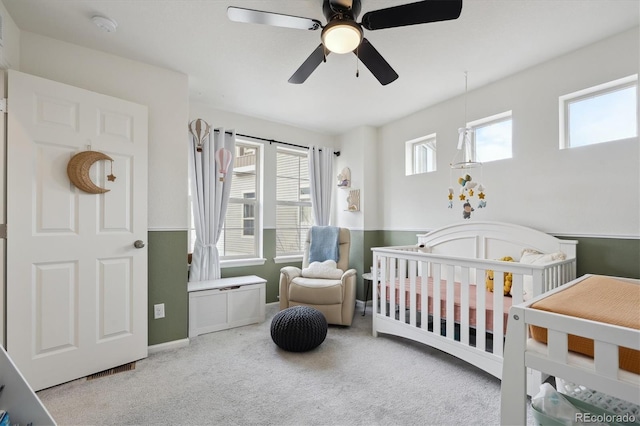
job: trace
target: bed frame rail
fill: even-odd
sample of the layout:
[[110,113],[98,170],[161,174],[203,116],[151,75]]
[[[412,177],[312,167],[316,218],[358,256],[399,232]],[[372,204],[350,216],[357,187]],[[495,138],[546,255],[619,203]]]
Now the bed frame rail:
[[[506,339],[504,366],[501,393],[501,425],[526,424],[527,396],[527,368],[534,369],[636,404],[640,404],[640,375],[619,370],[618,346],[640,350],[640,330],[631,329],[529,308],[532,303],[565,288],[559,288],[518,306],[513,306],[509,313],[509,328]],[[594,340],[594,356],[591,362],[584,362],[589,358],[568,352],[568,334],[582,336]],[[527,345],[530,325],[548,328],[548,341],[545,352],[529,350]],[[574,285],[591,275],[586,275],[573,281],[570,285]],[[640,280],[632,280],[620,279],[640,285]]]

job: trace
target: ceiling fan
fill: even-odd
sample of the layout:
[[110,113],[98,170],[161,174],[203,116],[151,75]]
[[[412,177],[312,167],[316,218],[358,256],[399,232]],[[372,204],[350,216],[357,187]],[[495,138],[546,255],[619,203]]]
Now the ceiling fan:
[[363,28],[367,30],[375,30],[456,19],[460,16],[463,0],[427,0],[371,11],[364,14],[360,23],[355,21],[361,10],[361,0],[323,0],[323,12],[328,22],[323,26],[321,22],[315,19],[300,17],[236,7],[228,7],[227,12],[229,19],[236,22],[264,24],[274,26],[307,30],[321,30],[321,43],[294,73],[288,81],[295,84],[302,84],[331,52],[341,54],[352,52],[358,57],[382,85],[386,85],[396,80],[399,76],[367,39],[363,36]]

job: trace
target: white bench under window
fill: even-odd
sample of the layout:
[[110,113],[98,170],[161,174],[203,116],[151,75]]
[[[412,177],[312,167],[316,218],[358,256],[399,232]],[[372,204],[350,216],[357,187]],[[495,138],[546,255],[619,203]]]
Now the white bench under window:
[[262,322],[265,318],[265,306],[266,280],[255,275],[234,277],[188,283],[189,303],[189,338],[195,337],[201,334]]

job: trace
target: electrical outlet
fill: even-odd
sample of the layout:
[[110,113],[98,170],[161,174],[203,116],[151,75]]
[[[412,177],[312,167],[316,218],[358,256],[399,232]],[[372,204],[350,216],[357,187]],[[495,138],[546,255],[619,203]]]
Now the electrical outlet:
[[158,319],[166,317],[165,316],[165,307],[164,303],[160,303],[162,304],[155,304],[154,307],[154,319]]

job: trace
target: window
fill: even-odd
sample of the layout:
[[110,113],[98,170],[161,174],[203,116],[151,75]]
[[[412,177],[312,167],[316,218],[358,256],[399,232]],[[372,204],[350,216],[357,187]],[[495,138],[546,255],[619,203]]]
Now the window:
[[[236,141],[233,172],[230,194],[224,225],[219,239],[216,245],[222,260],[258,258],[262,256],[261,249],[261,240],[262,232],[259,217],[256,213],[260,211],[260,181],[261,177],[260,166],[260,146],[241,141]],[[195,242],[195,228],[193,224],[193,212],[191,207],[189,241],[189,249],[192,253]],[[188,189],[191,191],[191,184]]]
[[[245,203],[243,209],[243,236],[254,236],[255,230],[255,205],[251,203]],[[250,200],[255,199],[255,192],[250,192],[242,194],[245,200]]]
[[276,214],[276,256],[282,256],[299,255],[303,253],[304,243],[308,230],[312,224],[312,210],[310,195],[308,161],[307,152],[296,151],[282,148],[277,148]]
[[436,133],[416,139],[412,140],[406,142],[405,153],[405,163],[406,175],[418,174],[436,171]]
[[258,252],[262,233],[255,213],[259,207],[259,155],[260,151],[259,146],[242,141],[236,141],[232,182],[226,216],[221,235],[217,243],[217,247],[222,260],[262,257]]
[[577,147],[638,137],[637,120],[638,88],[638,74],[559,97],[560,119],[560,149]]
[[507,112],[484,118],[473,122],[467,123],[467,127],[472,129],[471,138],[471,158],[466,158],[465,161],[475,161],[483,163],[504,159],[512,158],[512,123],[511,110]]

